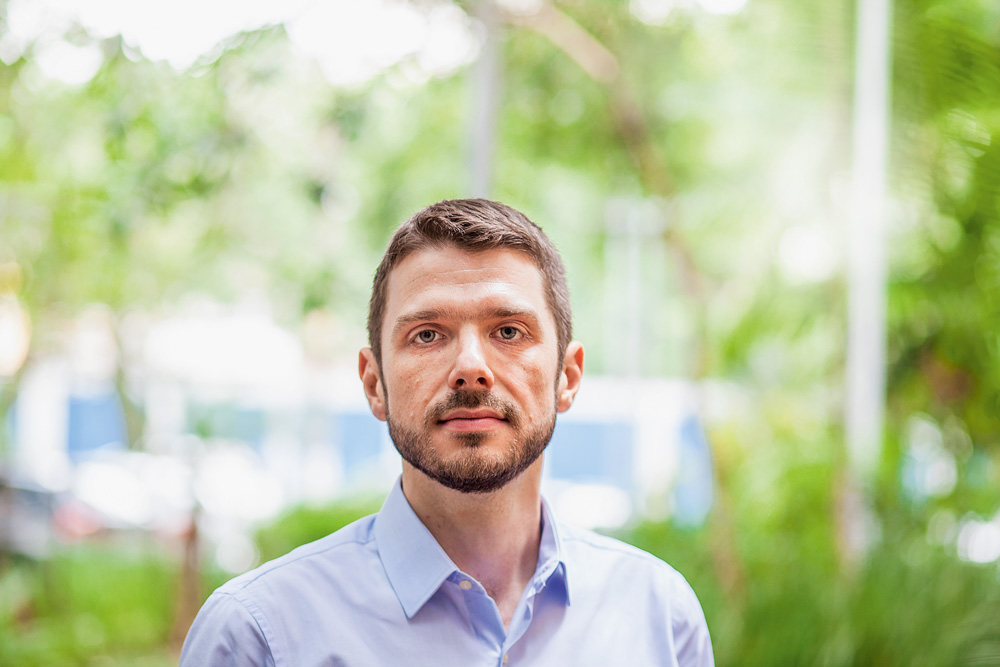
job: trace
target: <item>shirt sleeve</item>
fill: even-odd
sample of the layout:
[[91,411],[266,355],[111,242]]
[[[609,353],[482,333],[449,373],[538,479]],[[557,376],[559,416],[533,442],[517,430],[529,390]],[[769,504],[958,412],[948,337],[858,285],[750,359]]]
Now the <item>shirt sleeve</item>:
[[276,667],[268,643],[258,622],[245,606],[231,594],[215,592],[209,598],[199,612],[186,637],[180,659],[180,667]]
[[678,577],[674,587],[674,599],[676,603],[672,620],[672,629],[678,667],[714,667],[714,657],[709,632],[702,608],[693,590],[683,577]]

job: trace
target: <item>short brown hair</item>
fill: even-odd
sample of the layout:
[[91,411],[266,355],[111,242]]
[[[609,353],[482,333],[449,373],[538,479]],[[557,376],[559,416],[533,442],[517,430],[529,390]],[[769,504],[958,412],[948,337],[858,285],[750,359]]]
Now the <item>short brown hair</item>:
[[369,344],[381,369],[381,335],[386,305],[388,278],[393,269],[407,256],[418,250],[430,247],[452,246],[474,252],[498,249],[512,249],[528,255],[535,263],[542,274],[547,303],[556,323],[558,357],[560,365],[572,336],[571,307],[564,266],[553,244],[539,227],[519,211],[502,203],[481,199],[458,199],[441,201],[419,211],[396,230],[375,273],[369,307],[368,324]]

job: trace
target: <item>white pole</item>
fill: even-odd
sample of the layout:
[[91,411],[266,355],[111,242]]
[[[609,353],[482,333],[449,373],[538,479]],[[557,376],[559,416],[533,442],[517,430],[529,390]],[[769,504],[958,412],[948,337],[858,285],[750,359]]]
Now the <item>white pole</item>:
[[497,9],[492,0],[481,0],[476,4],[477,14],[485,31],[483,44],[472,72],[473,82],[472,114],[469,161],[471,195],[477,197],[490,197],[492,186],[497,116],[503,69],[501,60],[500,45],[501,30],[497,16]]
[[886,183],[889,117],[891,0],[858,0],[858,22],[856,51],[853,141],[853,208],[848,233],[848,335],[845,414],[848,448],[851,464],[860,482],[870,478],[877,465],[881,451],[885,396],[887,275],[885,246],[887,205]]

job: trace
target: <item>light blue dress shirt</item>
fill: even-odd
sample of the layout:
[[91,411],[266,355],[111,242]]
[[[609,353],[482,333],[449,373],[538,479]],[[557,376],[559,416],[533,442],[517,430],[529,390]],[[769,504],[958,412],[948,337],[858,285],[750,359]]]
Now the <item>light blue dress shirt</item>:
[[216,590],[201,609],[186,639],[180,661],[182,667],[215,666],[332,667],[427,666],[494,667],[532,665],[547,667],[601,665],[704,667],[714,664],[708,629],[696,596],[683,577],[663,561],[621,542],[589,532],[557,524],[543,500],[541,542],[536,570],[506,630],[493,600],[478,581],[458,569],[409,506],[398,480],[379,512],[234,579]]

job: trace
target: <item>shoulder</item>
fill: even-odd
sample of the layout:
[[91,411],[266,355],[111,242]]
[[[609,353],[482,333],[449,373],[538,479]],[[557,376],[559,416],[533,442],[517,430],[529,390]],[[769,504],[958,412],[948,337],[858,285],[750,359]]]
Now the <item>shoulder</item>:
[[200,665],[244,665],[255,667],[274,667],[274,658],[263,628],[246,607],[230,595],[216,591],[209,598],[199,612],[185,639],[180,658],[180,667]]
[[682,574],[660,558],[616,539],[587,530],[559,524],[559,532],[568,563],[574,597],[578,591],[605,601],[614,596],[634,612],[641,611],[644,618],[661,627],[671,627],[675,649],[679,655],[686,652],[706,656],[707,660],[682,661],[682,664],[711,664],[711,648],[706,621],[698,598]]
[[[350,585],[349,579],[374,558],[377,562],[374,544],[373,515],[357,521],[325,537],[296,549],[235,578],[216,589],[201,608],[185,640],[181,664],[216,664],[273,665],[278,658],[278,646],[287,645],[288,626],[314,615],[332,611],[337,599],[329,593]],[[235,662],[215,662],[206,658],[212,655],[241,657]]]
[[286,554],[234,578],[217,589],[216,594],[231,595],[238,598],[243,598],[265,588],[269,588],[279,580],[283,586],[302,576],[308,576],[317,568],[325,569],[339,561],[353,562],[357,559],[364,559],[370,549],[374,553],[374,534],[373,527],[375,515],[371,515],[356,521],[333,533],[313,542],[301,546]]
[[569,555],[583,557],[586,563],[597,562],[616,566],[629,565],[649,575],[662,577],[671,580],[683,580],[682,576],[671,566],[656,556],[617,539],[588,530],[570,525],[559,524],[560,539]]

